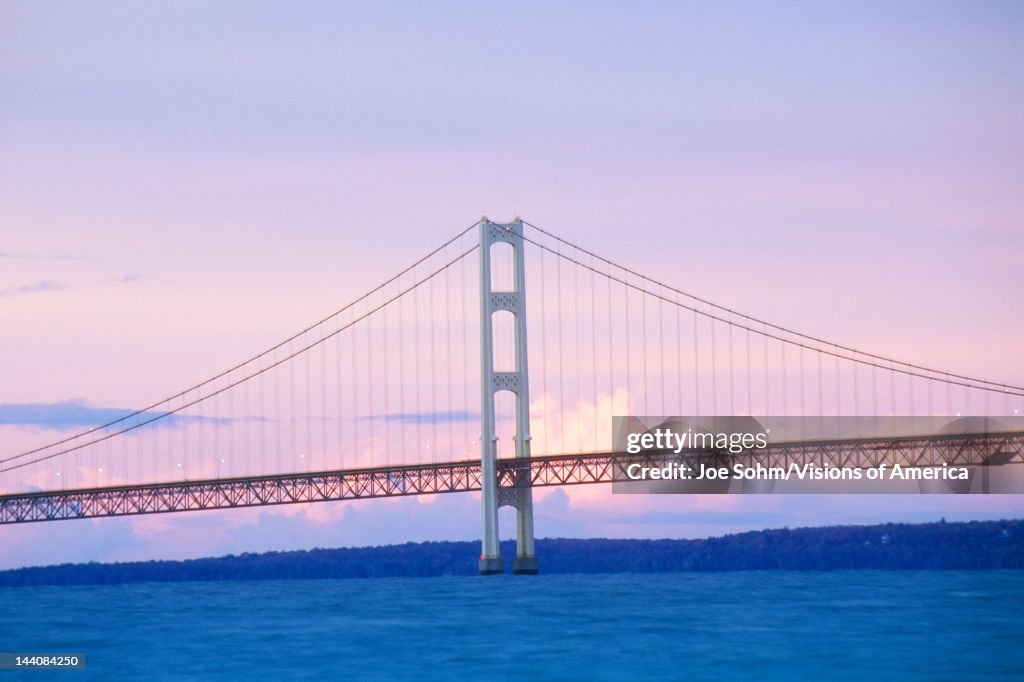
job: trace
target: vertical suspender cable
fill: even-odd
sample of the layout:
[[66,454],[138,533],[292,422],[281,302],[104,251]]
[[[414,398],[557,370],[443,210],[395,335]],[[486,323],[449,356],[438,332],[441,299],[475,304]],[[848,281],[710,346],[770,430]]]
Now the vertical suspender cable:
[[780,340],[781,369],[782,375],[782,412],[783,416],[789,415],[788,394],[788,376],[786,358],[787,345],[785,340]]
[[915,416],[914,381],[914,377],[908,374],[908,383],[909,405],[909,416]]
[[837,345],[835,348],[835,377],[836,399],[836,415],[837,417],[841,415],[841,394],[839,349]]
[[[221,463],[219,440],[220,423],[219,416],[219,396],[216,387],[216,380],[211,381],[211,390],[213,394],[212,412],[213,416],[212,423],[213,438],[212,445],[212,450],[216,464],[217,474],[217,478],[221,477],[220,465]],[[266,457],[264,453],[264,473],[266,473]]]
[[596,281],[595,276],[596,270],[593,256],[591,256],[590,286],[591,298],[590,314],[591,322],[591,336],[592,362],[591,373],[593,389],[593,417],[594,451],[599,450],[598,431],[598,390],[597,367],[597,345],[596,318],[597,314],[596,297]]
[[711,373],[712,403],[711,416],[718,416],[717,391],[717,372],[718,374],[717,362],[715,326],[715,318],[709,318],[710,326],[711,354]]
[[872,410],[873,416],[877,417],[880,416],[878,410],[877,379],[877,365],[873,365],[871,371],[872,393]]
[[367,400],[367,414],[369,433],[368,444],[367,448],[372,457],[372,466],[378,466],[382,463],[377,459],[377,426],[375,416],[375,406],[376,388],[374,380],[373,358],[374,342],[372,331],[373,316],[371,315],[365,318],[366,328],[366,354],[367,386],[366,392]]
[[624,322],[625,338],[626,380],[626,388],[627,414],[632,410],[631,357],[631,338],[630,330],[631,326],[629,298],[628,271],[623,271],[622,275],[623,285],[623,292],[625,323]]
[[559,374],[559,405],[560,427],[559,435],[560,451],[566,453],[565,430],[565,410],[564,387],[564,357],[563,334],[561,271],[561,256],[560,251],[556,258],[556,274],[557,318],[558,322],[557,329]]
[[771,416],[770,399],[770,383],[768,374],[769,362],[769,338],[767,335],[767,327],[765,324],[762,337],[762,345],[763,363],[762,374],[765,404],[765,412],[766,416]]
[[647,294],[641,291],[640,295],[641,305],[641,347],[643,394],[644,400],[643,413],[646,415],[650,413],[649,382],[647,359],[647,308],[646,304]]
[[[613,301],[612,288],[612,265],[608,264],[608,270],[606,282],[607,288],[607,298],[608,344],[609,397],[613,416],[617,411],[615,404],[614,357],[613,319],[612,308]],[[629,411],[627,410],[622,413],[624,415]]]
[[[544,428],[544,448],[543,452],[548,453],[552,452],[550,444],[551,440],[550,436],[552,428],[550,417],[550,396],[548,390],[548,361],[547,340],[548,330],[546,304],[546,284],[545,280],[546,260],[546,251],[541,240],[542,246],[539,253],[540,263],[541,348],[541,382]],[[544,239],[544,235],[539,235],[540,240]]]
[[664,327],[664,300],[659,298],[657,302],[659,315],[659,359],[660,369],[659,373],[660,395],[661,402],[660,411],[661,415],[666,415],[666,380],[665,369],[664,346],[666,345]]
[[[296,392],[295,381],[295,362],[293,359],[287,361],[289,368],[290,419],[291,445],[291,449],[286,460],[286,471],[290,471],[298,454],[296,427],[296,400],[295,396]],[[288,348],[288,355],[291,355],[291,344],[289,341]]]
[[[404,341],[404,297],[396,301],[398,316],[398,392],[399,390],[397,413],[401,415],[397,421],[399,432],[400,464],[409,464],[406,435],[406,427],[407,415],[405,399],[405,353],[406,347]],[[402,291],[400,279],[397,288]]]
[[696,301],[694,298],[693,303],[693,357],[694,361],[693,368],[694,374],[693,378],[694,382],[694,416],[701,416],[700,401],[700,373],[699,350],[698,316],[696,310]]
[[[575,372],[576,376],[576,406],[578,430],[577,439],[578,450],[582,451],[583,424],[583,402],[581,392],[581,373],[580,326],[579,321],[581,310],[579,291],[579,266],[572,268],[573,275],[574,317]],[[575,254],[576,260],[579,260],[578,249]]]
[[854,396],[854,416],[860,416],[859,393],[859,379],[858,364],[855,351],[853,352],[851,362],[853,378]]
[[329,468],[328,427],[327,388],[326,371],[327,373],[327,345],[323,340],[325,328],[321,325],[320,362],[321,369],[320,384],[320,394],[321,400],[319,417],[321,422],[321,451],[320,456],[321,468],[325,470]]
[[415,463],[420,463],[423,449],[422,422],[422,405],[420,379],[421,375],[420,368],[419,301],[419,286],[412,288],[413,322],[414,381],[415,391],[415,411],[413,416],[415,423],[415,445],[417,453]]
[[747,405],[747,414],[752,416],[753,412],[752,393],[751,351],[751,347],[750,338],[751,332],[748,326],[746,330],[745,339],[746,371]]
[[735,405],[734,369],[733,338],[733,332],[732,313],[728,310],[729,320],[727,324],[728,338],[729,378],[729,390],[730,416],[736,416]]
[[429,322],[430,381],[431,385],[430,402],[431,424],[431,440],[430,447],[432,455],[432,461],[437,461],[437,431],[436,384],[436,366],[437,362],[435,350],[436,323],[435,310],[435,300],[434,277],[428,281],[428,289],[427,293],[430,301],[428,318]]
[[[182,398],[182,408],[179,433],[180,433],[181,449],[178,455],[178,463],[183,465],[181,473],[183,479],[187,477],[187,470],[189,463],[189,456],[187,439],[188,433],[188,393],[186,392]],[[112,455],[113,443],[113,438],[107,441],[108,445],[107,450],[107,468],[113,475],[113,459]],[[248,447],[244,456],[248,457]],[[243,414],[243,425],[245,424]]]
[[818,412],[819,417],[824,415],[823,398],[823,378],[822,355],[820,345],[820,341],[817,344],[817,353],[818,385],[818,397],[819,399]]
[[383,394],[383,408],[381,420],[383,430],[384,452],[385,450],[384,462],[387,466],[393,464],[390,443],[391,417],[389,394],[390,370],[388,340],[389,332],[387,321],[387,305],[380,309],[382,320],[381,326],[382,338],[382,372],[383,376],[380,380],[382,384]]
[[798,347],[799,359],[800,391],[800,416],[805,418],[806,414],[805,387],[804,360],[804,350],[803,346]]
[[[453,433],[454,427],[454,415],[452,401],[452,389],[451,385],[453,380],[451,342],[451,305],[450,282],[450,268],[446,267],[444,272],[445,308],[445,326],[446,370],[447,376],[446,385],[446,404],[448,431],[448,444],[447,449],[448,459],[454,459],[453,455],[454,437]],[[447,254],[444,259],[447,263]]]
[[890,399],[890,415],[899,415],[899,410],[897,409],[896,392],[896,373],[890,369],[889,373]]
[[[468,334],[469,322],[468,311],[470,307],[466,300],[469,295],[466,274],[466,260],[464,257],[461,261],[461,290],[463,294],[462,309],[462,357],[467,359],[471,357],[469,349]],[[463,387],[463,408],[466,412],[470,412],[469,391],[470,374],[464,362],[462,368],[464,378]],[[470,419],[464,419],[464,437],[463,442],[468,450],[470,446]]]
[[[311,372],[311,353],[307,350],[304,354],[305,374],[305,408],[306,430],[306,442],[302,459],[306,469],[310,466],[313,453],[312,425],[311,384],[312,379]],[[305,335],[303,338],[305,344]]]
[[[261,371],[259,375],[260,379],[259,384],[260,402],[258,419],[260,423],[261,459],[261,473],[265,474],[267,470],[268,447],[266,431],[266,377],[265,373]],[[263,363],[262,358],[258,361],[258,369],[262,369]],[[217,462],[218,468],[220,463],[218,458]]]
[[[274,389],[275,421],[274,429],[275,435],[275,462],[274,471],[280,472],[281,453],[283,449],[282,442],[283,432],[284,428],[282,424],[281,413],[280,367],[275,367],[273,378]],[[229,437],[232,427],[232,422],[228,421]]]
[[[358,367],[359,361],[358,356],[358,329],[352,329],[350,340],[351,350],[350,354],[351,370],[351,392],[352,406],[351,410],[352,452],[353,456],[357,458],[358,465],[363,466],[362,454],[359,444],[359,423],[360,419],[358,398],[359,394]],[[351,317],[355,318],[354,311]]]
[[[336,405],[334,411],[334,417],[336,421],[337,431],[337,442],[335,456],[336,454],[339,469],[342,468],[341,459],[344,448],[343,439],[343,415],[344,413],[342,405],[342,374],[341,365],[342,361],[341,346],[342,337],[338,333],[334,339],[335,358],[336,390]],[[336,332],[340,331],[340,319],[336,317]]]
[[683,401],[683,387],[682,383],[683,369],[683,347],[681,333],[681,307],[676,304],[676,339],[677,369],[676,373],[677,383],[677,403],[676,412],[679,416],[684,414]]

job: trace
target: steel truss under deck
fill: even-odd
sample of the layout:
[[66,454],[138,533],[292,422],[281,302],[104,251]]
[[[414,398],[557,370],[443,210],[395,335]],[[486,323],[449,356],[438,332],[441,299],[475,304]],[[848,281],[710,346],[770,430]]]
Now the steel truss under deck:
[[[0,524],[245,507],[340,500],[480,491],[482,479],[480,459],[455,462],[252,477],[172,482],[155,484],[27,493],[0,496]],[[909,467],[1024,463],[1024,432],[918,436],[781,443],[739,455],[715,451],[692,451],[683,454],[709,462],[726,464],[738,461],[770,467],[808,464],[864,468],[898,464]],[[511,495],[521,488],[602,483],[623,480],[624,469],[633,462],[655,467],[680,458],[678,454],[647,452],[639,454],[605,452],[498,459],[496,472],[499,495]]]

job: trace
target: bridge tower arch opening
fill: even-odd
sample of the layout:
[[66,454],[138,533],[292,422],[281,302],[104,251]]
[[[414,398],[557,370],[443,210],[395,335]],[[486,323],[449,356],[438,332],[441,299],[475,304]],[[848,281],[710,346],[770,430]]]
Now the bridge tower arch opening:
[[[532,490],[529,469],[523,470],[502,486],[497,478],[497,441],[495,411],[495,395],[500,391],[511,391],[515,396],[515,458],[530,458],[529,400],[525,295],[525,246],[522,221],[518,218],[507,224],[494,223],[485,217],[480,220],[481,354],[481,472],[483,536],[479,567],[480,574],[504,574],[504,564],[500,549],[498,530],[498,510],[502,505],[515,507],[517,520],[516,549],[513,570],[515,574],[536,574],[538,570],[534,544]],[[494,364],[494,315],[499,312],[510,312],[514,319],[514,367],[509,371],[496,371]],[[495,291],[493,287],[492,244],[509,244],[513,252],[511,290]]]

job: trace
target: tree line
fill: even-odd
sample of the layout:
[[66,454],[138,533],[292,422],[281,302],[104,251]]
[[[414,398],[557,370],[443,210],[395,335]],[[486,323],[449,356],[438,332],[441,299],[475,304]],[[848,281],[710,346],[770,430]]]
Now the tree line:
[[[949,522],[761,530],[696,540],[540,539],[535,543],[542,573],[628,573],[757,570],[961,570],[1024,569],[1024,520]],[[255,553],[180,561],[67,564],[0,571],[0,586],[114,584],[154,581],[165,582],[192,581],[401,577],[419,577],[476,574],[479,542],[428,542],[372,547]],[[515,550],[511,540],[501,544],[510,569]]]

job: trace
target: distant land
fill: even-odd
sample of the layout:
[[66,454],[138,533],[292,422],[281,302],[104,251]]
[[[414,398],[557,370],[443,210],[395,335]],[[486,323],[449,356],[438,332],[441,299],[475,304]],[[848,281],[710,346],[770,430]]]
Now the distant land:
[[[629,573],[758,570],[961,570],[1024,569],[1024,519],[1013,520],[915,524],[892,524],[763,530],[695,540],[541,539],[535,543],[543,574],[585,573]],[[0,587],[44,585],[117,584],[151,581],[163,582],[341,578],[416,577],[476,574],[479,542],[426,542],[387,546],[241,554],[193,560],[71,564],[0,571]],[[502,552],[510,566],[515,544],[503,541]]]

